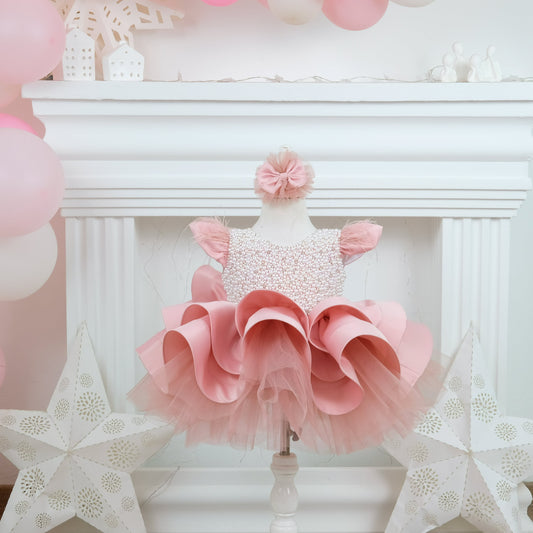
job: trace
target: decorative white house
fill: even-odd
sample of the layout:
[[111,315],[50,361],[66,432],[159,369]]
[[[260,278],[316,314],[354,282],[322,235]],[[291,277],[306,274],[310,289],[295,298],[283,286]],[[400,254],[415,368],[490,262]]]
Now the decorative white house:
[[105,81],[142,81],[144,78],[144,57],[138,52],[124,41],[121,41],[116,49],[102,58],[103,77]]
[[62,61],[54,72],[54,79],[58,80],[79,81],[91,81],[95,80],[95,41],[88,35],[77,28],[71,28],[67,33],[66,38],[65,49]]

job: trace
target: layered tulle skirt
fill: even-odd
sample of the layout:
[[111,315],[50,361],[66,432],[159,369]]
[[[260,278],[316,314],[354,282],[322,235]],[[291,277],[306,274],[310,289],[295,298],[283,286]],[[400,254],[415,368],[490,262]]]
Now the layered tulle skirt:
[[230,444],[237,447],[250,448],[258,444],[274,449],[279,449],[280,435],[286,421],[309,449],[345,453],[380,443],[388,432],[404,434],[411,429],[427,407],[424,394],[420,394],[421,376],[430,360],[432,349],[431,333],[424,325],[408,321],[401,306],[393,302],[352,302],[342,297],[326,298],[307,313],[292,300],[277,292],[262,290],[253,291],[237,304],[226,301],[219,272],[206,265],[197,270],[192,282],[192,301],[163,309],[165,328],[137,350],[149,374],[131,391],[130,396],[141,410],[162,415],[174,424],[177,432],[187,431],[187,444],[202,442]]

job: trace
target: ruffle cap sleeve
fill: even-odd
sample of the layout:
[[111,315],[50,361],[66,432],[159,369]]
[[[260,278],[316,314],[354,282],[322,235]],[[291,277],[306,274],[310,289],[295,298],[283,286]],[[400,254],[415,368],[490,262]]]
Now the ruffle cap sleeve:
[[366,221],[361,221],[348,224],[341,230],[340,241],[340,251],[344,259],[344,263],[347,264],[357,259],[363,254],[375,248],[382,234],[382,226]]
[[230,238],[230,230],[220,220],[212,218],[200,218],[193,221],[189,226],[196,242],[200,245],[209,256],[213,258],[225,267],[227,261]]

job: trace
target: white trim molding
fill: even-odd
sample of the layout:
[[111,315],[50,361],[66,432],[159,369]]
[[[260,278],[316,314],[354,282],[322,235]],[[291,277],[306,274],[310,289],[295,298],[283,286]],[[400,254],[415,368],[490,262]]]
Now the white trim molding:
[[[422,217],[488,217],[505,218],[513,216],[524,199],[528,185],[528,161],[481,162],[473,161],[387,161],[312,161],[317,176],[314,191],[308,201],[312,216],[389,216]],[[189,160],[185,161],[117,160],[110,161],[78,160],[65,160],[64,165],[69,184],[62,210],[64,216],[130,217],[147,216],[195,216],[204,215],[239,216],[256,215],[260,206],[251,186],[251,179],[259,160],[217,161]]]

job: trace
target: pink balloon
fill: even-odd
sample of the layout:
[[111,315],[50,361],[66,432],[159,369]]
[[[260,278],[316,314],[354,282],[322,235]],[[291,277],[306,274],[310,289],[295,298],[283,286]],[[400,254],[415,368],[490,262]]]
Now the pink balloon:
[[38,80],[51,72],[61,59],[64,51],[65,43],[65,26],[59,14],[50,0],[0,0],[0,50],[4,51],[0,56],[0,82],[11,84],[20,84]]
[[0,107],[6,106],[12,102],[17,99],[20,94],[20,85],[16,85],[6,84],[0,83]]
[[262,5],[268,8],[269,8],[268,3],[268,1],[266,0],[258,0]]
[[5,377],[5,357],[3,352],[1,348],[0,349],[0,387]]
[[27,123],[19,118],[12,115],[6,114],[0,114],[0,128],[10,128],[23,130],[33,134],[37,135],[36,131]]
[[44,124],[34,115],[32,104],[32,100],[24,98],[18,97],[15,101],[1,109],[4,114],[8,114],[14,116],[27,123],[36,133],[39,137],[44,138],[45,132]]
[[389,0],[324,0],[323,11],[329,20],[340,27],[349,30],[361,30],[369,28],[378,22],[386,12]]
[[227,6],[232,4],[238,0],[203,0],[205,3],[214,6]]
[[0,237],[9,237],[26,234],[34,231],[48,222],[60,206],[64,191],[64,175],[59,158],[47,144],[38,137],[22,130],[9,128],[0,128]]

